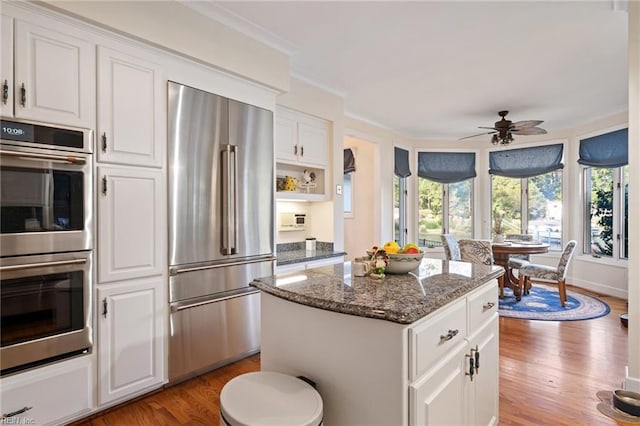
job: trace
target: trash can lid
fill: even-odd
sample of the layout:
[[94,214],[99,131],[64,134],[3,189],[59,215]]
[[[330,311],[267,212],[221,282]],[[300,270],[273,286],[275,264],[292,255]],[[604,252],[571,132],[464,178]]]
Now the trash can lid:
[[243,374],[232,379],[224,385],[220,397],[220,407],[222,415],[226,421],[235,426],[277,425],[282,426],[316,426],[320,424],[323,418],[323,402],[318,392],[309,384],[295,377],[280,373],[263,371]]

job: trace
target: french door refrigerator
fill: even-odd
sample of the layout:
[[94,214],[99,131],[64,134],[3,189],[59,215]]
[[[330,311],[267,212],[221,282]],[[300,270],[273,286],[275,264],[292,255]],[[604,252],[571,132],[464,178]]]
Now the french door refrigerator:
[[173,82],[168,82],[169,244],[169,302],[170,306],[169,381],[177,382],[259,351],[260,335],[259,293],[247,284],[254,278],[273,274],[274,254],[273,213],[274,215],[273,112],[264,109]]

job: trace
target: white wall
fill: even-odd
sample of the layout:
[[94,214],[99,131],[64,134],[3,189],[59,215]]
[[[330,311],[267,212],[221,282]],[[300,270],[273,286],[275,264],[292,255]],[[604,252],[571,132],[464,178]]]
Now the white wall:
[[232,73],[263,84],[280,91],[287,91],[289,87],[289,56],[222,24],[212,20],[177,2],[171,1],[74,1],[44,0],[43,5],[60,10],[96,24],[162,47]]
[[628,283],[629,293],[629,327],[628,356],[629,362],[627,375],[624,387],[640,393],[640,281],[637,277],[640,277],[640,238],[640,223],[636,218],[640,217],[640,96],[640,2],[628,2],[629,14],[629,171],[629,216],[637,220],[630,220],[629,234],[633,236],[629,242],[629,256],[632,260],[629,265]]
[[365,255],[367,249],[373,245],[382,245],[386,241],[381,241],[378,224],[379,211],[376,207],[376,186],[375,181],[376,171],[375,156],[377,148],[376,144],[363,140],[347,136],[344,140],[344,148],[351,148],[354,152],[356,171],[352,173],[352,187],[353,193],[352,214],[344,217],[344,248],[347,253],[346,259],[351,260]]

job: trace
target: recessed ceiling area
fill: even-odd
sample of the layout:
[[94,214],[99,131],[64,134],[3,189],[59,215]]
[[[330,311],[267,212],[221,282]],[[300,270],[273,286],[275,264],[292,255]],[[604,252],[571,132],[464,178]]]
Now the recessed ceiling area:
[[478,133],[478,126],[492,126],[500,110],[508,110],[510,120],[544,120],[544,128],[549,132],[568,129],[628,110],[627,13],[611,1],[527,2],[518,1],[338,2],[251,2],[187,2],[190,7],[290,54],[292,75],[344,97],[345,115],[366,121],[415,139],[455,139]]

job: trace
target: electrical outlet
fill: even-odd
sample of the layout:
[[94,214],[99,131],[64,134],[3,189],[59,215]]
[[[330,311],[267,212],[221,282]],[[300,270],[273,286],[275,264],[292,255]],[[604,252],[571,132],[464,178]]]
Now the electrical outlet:
[[342,185],[336,185],[336,194],[338,195],[342,195]]

